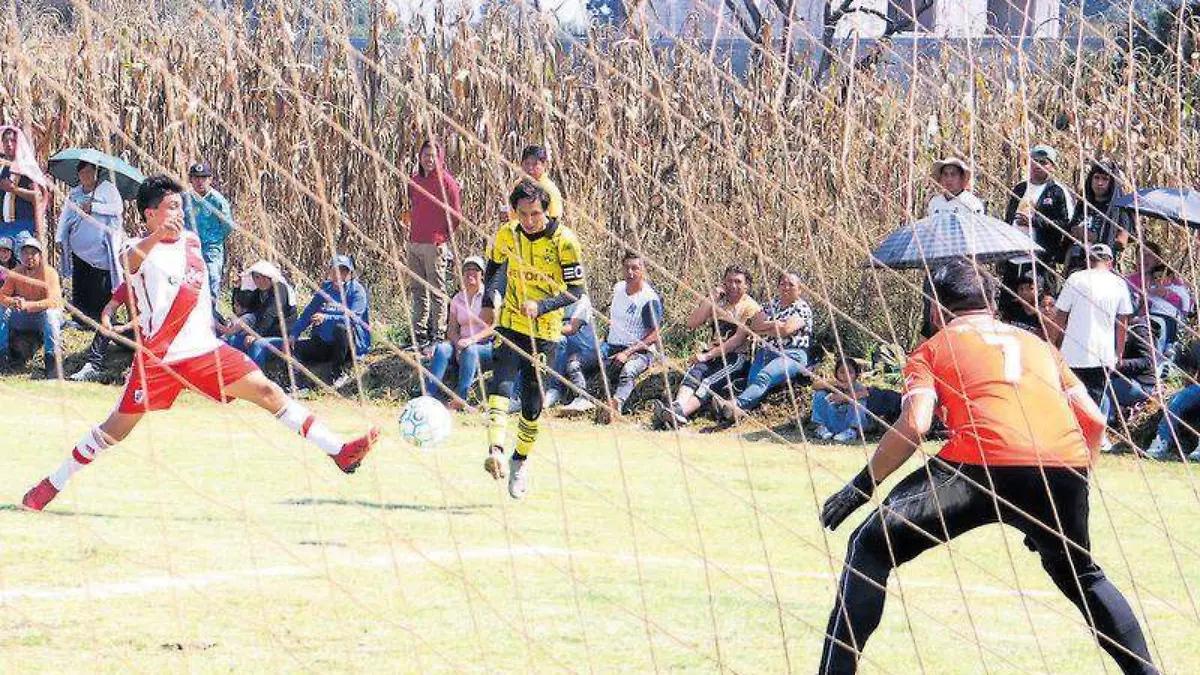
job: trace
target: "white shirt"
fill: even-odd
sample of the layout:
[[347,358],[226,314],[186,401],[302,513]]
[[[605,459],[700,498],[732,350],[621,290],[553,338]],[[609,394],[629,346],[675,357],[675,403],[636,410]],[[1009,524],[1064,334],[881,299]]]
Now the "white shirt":
[[647,305],[653,302],[661,302],[658,295],[648,283],[643,282],[642,288],[631,296],[626,289],[627,282],[621,281],[614,285],[610,310],[610,326],[606,342],[612,345],[627,347],[640,341],[654,329],[647,327],[644,318]]
[[1132,305],[1125,281],[1107,269],[1088,269],[1074,273],[1068,279],[1055,305],[1058,310],[1069,313],[1061,348],[1061,352],[1067,364],[1073,368],[1112,367],[1117,363],[1115,328],[1117,317],[1132,314]]
[[[170,363],[196,357],[216,350],[221,344],[213,330],[213,312],[205,268],[200,252],[200,240],[195,233],[185,232],[174,242],[161,242],[153,247],[137,271],[128,277],[130,296],[134,303],[142,340],[152,345],[165,325],[184,322],[177,334],[170,342],[162,361]],[[197,300],[186,317],[180,315],[181,309],[173,305],[184,283],[197,290]],[[137,245],[142,240],[131,240],[125,250]],[[198,269],[194,261],[189,270],[189,256],[199,261]]]
[[962,215],[976,214],[983,215],[985,211],[984,205],[978,197],[968,190],[964,191],[953,197],[947,197],[945,193],[940,193],[931,198],[926,208],[926,217],[931,217],[943,212],[956,212]]
[[[56,238],[57,243],[64,246],[64,255],[74,254],[94,268],[106,270],[112,269],[115,252],[109,249],[112,241],[120,241],[124,233],[122,222],[123,201],[117,187],[111,181],[99,181],[91,193],[86,192],[82,185],[71,188],[67,198],[76,208],[64,203],[58,222]],[[92,212],[90,216],[81,211],[82,204],[90,200],[92,204]]]

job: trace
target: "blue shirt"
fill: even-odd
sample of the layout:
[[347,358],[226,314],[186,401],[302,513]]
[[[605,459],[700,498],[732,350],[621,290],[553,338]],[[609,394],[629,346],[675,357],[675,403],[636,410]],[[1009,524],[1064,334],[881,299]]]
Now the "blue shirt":
[[319,312],[325,316],[325,320],[314,328],[313,335],[326,342],[332,342],[336,331],[345,331],[348,322],[354,339],[355,355],[362,356],[369,350],[371,339],[369,327],[369,299],[365,287],[356,279],[352,279],[344,284],[344,290],[337,289],[331,281],[324,282],[291,329],[290,338],[297,339],[310,325],[314,314]]
[[225,242],[233,227],[233,215],[229,202],[221,193],[212,188],[202,197],[190,191],[184,194],[185,227],[198,235],[201,241],[202,248],[206,253],[219,252],[223,253]]

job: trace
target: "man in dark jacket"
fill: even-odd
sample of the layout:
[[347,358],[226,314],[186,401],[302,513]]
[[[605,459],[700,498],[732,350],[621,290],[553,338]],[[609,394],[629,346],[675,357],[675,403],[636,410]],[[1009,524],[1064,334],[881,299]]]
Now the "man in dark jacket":
[[[1029,178],[1013,187],[1005,212],[1005,221],[1027,232],[1045,251],[1038,256],[1038,274],[1049,279],[1058,278],[1053,272],[1064,260],[1070,224],[1075,209],[1070,190],[1055,179],[1053,175],[1058,162],[1058,151],[1047,145],[1037,145],[1030,151]],[[1013,259],[1001,265],[1001,274],[1005,291],[1001,297],[1001,307],[1005,308],[1015,301],[1016,288],[1021,277],[1031,269],[1032,262],[1027,257]]]
[[285,279],[277,266],[261,259],[244,272],[238,289],[234,290],[234,303],[238,316],[224,331],[226,341],[247,353],[256,364],[262,366],[272,352],[282,353],[284,342],[289,330],[297,321],[297,300],[295,291]]
[[1123,172],[1111,158],[1102,158],[1092,163],[1084,183],[1084,199],[1078,203],[1070,224],[1070,238],[1067,242],[1066,269],[1063,276],[1069,276],[1071,272],[1087,268],[1091,265],[1084,254],[1090,244],[1099,243],[1107,244],[1118,258],[1127,244],[1130,236],[1133,232],[1133,222],[1128,212],[1113,205],[1114,198],[1122,195]]
[[1116,404],[1109,412],[1110,424],[1116,424],[1119,416],[1128,421],[1130,409],[1148,400],[1158,386],[1154,341],[1148,322],[1144,316],[1135,316],[1128,325],[1126,342],[1124,351],[1116,366],[1116,371],[1110,374],[1111,395]]

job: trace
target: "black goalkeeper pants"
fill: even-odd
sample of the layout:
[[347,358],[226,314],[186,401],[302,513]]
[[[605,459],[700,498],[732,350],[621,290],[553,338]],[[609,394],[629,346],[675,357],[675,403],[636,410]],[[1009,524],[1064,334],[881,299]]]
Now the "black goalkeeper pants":
[[885,591],[891,570],[931,548],[982,525],[1001,522],[1024,532],[1026,545],[1040,554],[1042,565],[1061,592],[1078,607],[1097,634],[1100,644],[1125,673],[1159,673],[1151,661],[1141,628],[1127,601],[1091,557],[1088,523],[1088,492],[1087,469],[998,467],[946,463],[936,458],[903,479],[876,510],[853,532],[834,607],[828,623],[819,674],[855,674],[862,649],[880,621],[885,602]]
[[493,374],[488,389],[489,395],[500,396],[511,400],[519,392],[523,419],[533,421],[539,418],[543,408],[543,377],[539,372],[539,368],[545,371],[547,363],[552,361],[558,347],[556,342],[538,339],[506,328],[497,328],[496,333],[501,338],[496,341],[493,352]]

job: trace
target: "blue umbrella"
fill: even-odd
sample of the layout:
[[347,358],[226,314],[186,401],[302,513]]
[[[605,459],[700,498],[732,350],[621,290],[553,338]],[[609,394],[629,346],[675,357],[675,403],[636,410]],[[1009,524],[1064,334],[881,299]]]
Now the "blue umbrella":
[[49,159],[49,174],[73,187],[79,185],[78,166],[80,162],[89,163],[99,167],[99,176],[101,180],[108,179],[114,182],[123,199],[130,200],[136,198],[137,192],[145,177],[141,171],[121,159],[93,149],[72,148],[61,151]]
[[979,262],[990,262],[1044,251],[1025,232],[1003,221],[983,215],[942,212],[901,227],[890,234],[872,254],[871,264],[895,269],[937,267],[958,258],[972,258]]
[[1200,228],[1200,194],[1189,188],[1149,188],[1133,193],[1118,196],[1112,203],[1116,206],[1130,210],[1138,214],[1159,218],[1195,228]]

